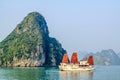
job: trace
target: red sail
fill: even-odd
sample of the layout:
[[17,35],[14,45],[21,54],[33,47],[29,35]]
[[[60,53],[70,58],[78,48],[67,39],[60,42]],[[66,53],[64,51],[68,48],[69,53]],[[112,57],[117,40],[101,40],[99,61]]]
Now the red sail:
[[78,56],[76,52],[75,51],[72,55],[71,59],[71,63],[75,63],[73,64],[78,63]]
[[93,56],[89,56],[88,61],[89,65],[94,65],[94,63]]
[[66,54],[64,54],[62,61],[62,63],[68,63],[68,55]]

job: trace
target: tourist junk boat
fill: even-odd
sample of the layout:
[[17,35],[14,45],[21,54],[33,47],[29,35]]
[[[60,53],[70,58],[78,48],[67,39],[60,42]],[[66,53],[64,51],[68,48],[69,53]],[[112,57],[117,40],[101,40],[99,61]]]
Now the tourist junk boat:
[[70,70],[76,70],[85,71],[89,71],[94,70],[93,64],[94,66],[93,56],[92,55],[88,57],[90,58],[84,58],[78,62],[78,57],[77,53],[74,52],[72,55],[70,64],[68,60],[68,55],[66,54],[64,54],[62,61],[59,66],[59,68],[61,71]]

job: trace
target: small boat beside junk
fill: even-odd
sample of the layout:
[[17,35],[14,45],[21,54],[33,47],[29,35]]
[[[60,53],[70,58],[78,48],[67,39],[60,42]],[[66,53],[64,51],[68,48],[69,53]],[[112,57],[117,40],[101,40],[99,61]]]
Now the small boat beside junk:
[[72,55],[70,63],[68,59],[68,54],[64,54],[63,59],[62,57],[62,62],[60,63],[59,68],[61,71],[70,70],[75,70],[88,71],[94,70],[94,65],[93,67],[94,63],[93,56],[91,55],[87,58],[83,58],[82,60],[78,61],[78,56],[76,52],[75,51]]

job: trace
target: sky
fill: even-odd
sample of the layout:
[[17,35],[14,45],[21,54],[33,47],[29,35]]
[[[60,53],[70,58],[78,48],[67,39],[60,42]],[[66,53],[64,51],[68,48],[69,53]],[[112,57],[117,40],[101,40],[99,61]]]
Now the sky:
[[120,52],[120,33],[119,35],[120,29],[120,0],[1,0],[0,3],[0,41],[1,41],[15,29],[16,25],[20,23],[27,14],[31,12],[38,12],[44,16],[48,26],[50,34],[51,37],[55,37],[62,45],[63,48],[69,53],[83,51],[91,52],[95,52],[100,51],[104,49],[112,49],[116,52]]

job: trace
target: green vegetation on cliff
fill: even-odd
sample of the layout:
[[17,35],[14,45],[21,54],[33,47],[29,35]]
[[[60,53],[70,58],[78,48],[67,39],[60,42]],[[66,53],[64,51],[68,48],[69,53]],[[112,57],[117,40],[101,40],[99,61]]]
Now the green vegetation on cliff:
[[61,60],[63,55],[66,51],[62,48],[61,44],[54,38],[49,37],[49,33],[47,25],[45,20],[43,16],[37,12],[31,12],[33,13],[29,13],[20,24],[18,24],[16,28],[12,31],[12,33],[7,36],[1,43],[0,41],[0,65],[5,66],[41,66],[46,65],[51,66],[55,66],[59,64]]

